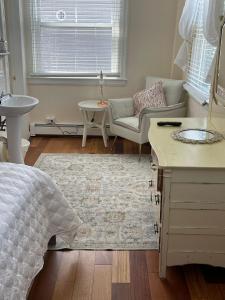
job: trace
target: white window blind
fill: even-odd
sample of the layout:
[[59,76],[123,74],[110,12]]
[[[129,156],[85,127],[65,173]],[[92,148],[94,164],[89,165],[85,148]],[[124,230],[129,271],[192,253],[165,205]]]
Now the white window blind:
[[205,99],[209,98],[210,89],[210,85],[206,81],[207,73],[212,62],[216,50],[217,49],[207,42],[204,36],[203,31],[203,10],[204,0],[199,0],[198,11],[194,28],[192,42],[191,51],[188,64],[187,79],[188,84],[198,91]]
[[125,34],[125,0],[26,0],[25,8],[27,12],[27,17],[30,22],[31,33],[30,48],[31,56],[29,68],[31,75],[46,76],[73,76],[77,77],[88,76],[97,76],[101,69],[104,74],[113,77],[122,77],[124,62]]

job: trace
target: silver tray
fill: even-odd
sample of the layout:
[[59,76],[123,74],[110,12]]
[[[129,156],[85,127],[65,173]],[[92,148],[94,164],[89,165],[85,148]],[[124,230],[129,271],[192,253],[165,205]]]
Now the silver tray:
[[173,132],[171,136],[172,136],[173,139],[184,143],[195,144],[210,144],[214,143],[219,142],[224,139],[224,136],[218,132],[213,130],[197,129],[193,129],[189,128],[191,129],[184,129]]

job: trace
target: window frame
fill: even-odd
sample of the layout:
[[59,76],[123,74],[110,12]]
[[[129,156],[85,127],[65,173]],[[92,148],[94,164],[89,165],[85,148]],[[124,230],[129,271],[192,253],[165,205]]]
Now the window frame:
[[[28,26],[24,26],[24,30],[26,38],[25,42],[27,51],[26,50],[27,62],[27,77],[28,83],[33,84],[64,84],[87,85],[98,85],[99,83],[98,74],[90,73],[83,74],[75,73],[47,74],[33,73],[33,62],[34,60],[32,54],[32,23],[31,18],[27,18],[27,11],[25,14],[25,22]],[[121,56],[120,59],[121,59],[120,70],[118,74],[105,74],[104,72],[104,77],[105,85],[120,86],[124,86],[127,81],[126,75],[127,71],[126,69],[127,63],[127,42],[128,20],[128,0],[124,0],[124,8],[123,17],[120,18],[120,28],[121,32],[122,40],[119,44],[120,49],[119,52]],[[71,23],[57,25],[53,24],[50,21],[49,24],[51,23],[51,27],[56,28],[60,26],[71,27],[79,28],[79,25]],[[103,24],[99,24],[99,28],[103,28]],[[97,27],[95,23],[93,28]],[[25,6],[24,10],[28,9]]]

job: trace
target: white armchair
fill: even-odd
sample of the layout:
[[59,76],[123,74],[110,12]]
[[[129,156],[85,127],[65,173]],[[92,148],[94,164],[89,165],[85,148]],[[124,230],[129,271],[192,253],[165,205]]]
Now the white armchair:
[[118,135],[119,136],[137,143],[139,144],[139,156],[141,153],[141,145],[148,142],[148,133],[150,125],[150,118],[163,118],[186,117],[186,109],[185,92],[183,88],[184,81],[179,80],[167,79],[156,77],[146,77],[146,88],[150,88],[154,83],[160,80],[163,82],[163,87],[166,99],[167,105],[166,107],[154,108],[147,108],[142,111],[138,118],[134,114],[134,102],[132,98],[113,99],[109,99],[109,113],[110,129],[111,133],[115,135],[115,138],[113,144],[113,146],[115,142]]

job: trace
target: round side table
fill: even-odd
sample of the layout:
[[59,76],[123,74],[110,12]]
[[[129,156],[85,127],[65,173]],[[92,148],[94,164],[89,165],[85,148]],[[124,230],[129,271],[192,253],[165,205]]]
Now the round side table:
[[[107,143],[108,137],[106,133],[106,129],[105,124],[106,114],[108,107],[107,105],[103,106],[100,105],[98,100],[87,100],[85,101],[79,102],[78,105],[83,116],[84,126],[82,143],[82,147],[86,147],[87,132],[88,128],[91,128],[96,127],[101,129],[102,134],[105,147],[107,147]],[[95,112],[102,112],[102,118],[101,123],[99,123],[95,122],[94,117]],[[92,118],[91,119],[88,113],[90,112],[94,113]]]

